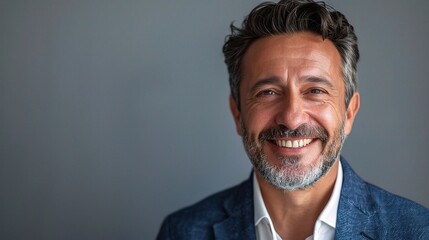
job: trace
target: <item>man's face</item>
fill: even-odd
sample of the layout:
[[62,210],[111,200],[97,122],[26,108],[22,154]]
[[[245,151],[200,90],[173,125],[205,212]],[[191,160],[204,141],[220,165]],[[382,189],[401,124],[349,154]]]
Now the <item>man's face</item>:
[[328,172],[338,158],[345,136],[350,133],[353,121],[359,107],[359,97],[357,93],[352,97],[348,109],[344,108],[345,88],[341,68],[341,58],[336,48],[330,40],[323,40],[320,36],[307,32],[299,33],[278,35],[259,39],[250,46],[243,57],[240,88],[240,110],[231,98],[230,103],[238,133],[242,136],[246,151],[257,172],[276,187],[289,190],[304,189],[313,184]]

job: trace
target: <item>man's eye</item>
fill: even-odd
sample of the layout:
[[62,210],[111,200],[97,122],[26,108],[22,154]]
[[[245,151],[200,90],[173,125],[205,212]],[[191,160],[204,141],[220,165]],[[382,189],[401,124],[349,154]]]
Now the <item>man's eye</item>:
[[321,94],[325,92],[320,89],[312,89],[311,88],[310,93],[315,94]]
[[264,90],[260,92],[259,91],[258,96],[264,96],[275,95],[276,93],[272,90]]

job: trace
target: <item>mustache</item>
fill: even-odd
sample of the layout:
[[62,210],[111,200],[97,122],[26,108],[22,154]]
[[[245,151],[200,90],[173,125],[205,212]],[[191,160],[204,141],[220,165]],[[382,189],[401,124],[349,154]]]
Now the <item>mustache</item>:
[[319,138],[322,142],[326,142],[328,139],[328,133],[323,127],[315,125],[303,124],[296,129],[292,130],[283,125],[279,125],[262,131],[259,136],[260,144],[266,140],[277,138],[287,137],[310,138]]

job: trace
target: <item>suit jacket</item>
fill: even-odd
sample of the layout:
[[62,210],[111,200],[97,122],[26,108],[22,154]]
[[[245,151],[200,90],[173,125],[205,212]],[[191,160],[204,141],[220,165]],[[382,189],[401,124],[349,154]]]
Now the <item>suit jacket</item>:
[[[343,170],[343,181],[337,215],[337,220],[335,234],[335,239],[429,239],[429,209],[403,198],[390,193],[364,181],[355,173],[345,159],[341,158]],[[239,185],[213,195],[191,206],[170,215],[164,220],[158,235],[157,239],[184,239],[188,240],[197,239],[256,239],[255,233],[252,177]]]

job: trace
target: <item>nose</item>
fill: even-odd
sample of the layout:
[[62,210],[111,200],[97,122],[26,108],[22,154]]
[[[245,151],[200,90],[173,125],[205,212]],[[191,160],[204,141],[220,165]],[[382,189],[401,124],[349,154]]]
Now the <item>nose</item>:
[[278,111],[276,117],[276,123],[279,125],[283,125],[289,129],[294,130],[300,126],[308,121],[308,116],[306,112],[304,106],[303,101],[298,95],[294,94],[288,94],[284,96],[284,99],[279,104]]

